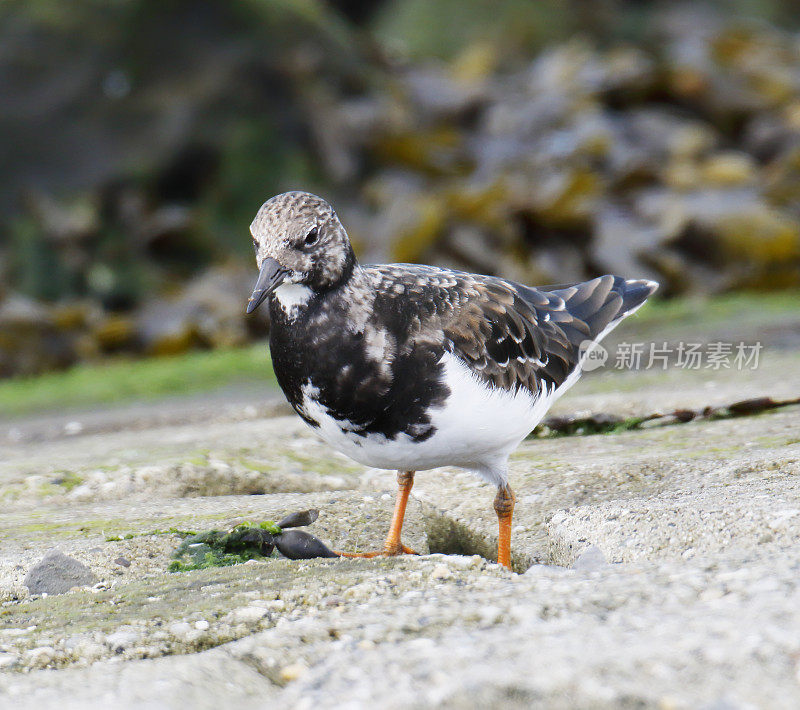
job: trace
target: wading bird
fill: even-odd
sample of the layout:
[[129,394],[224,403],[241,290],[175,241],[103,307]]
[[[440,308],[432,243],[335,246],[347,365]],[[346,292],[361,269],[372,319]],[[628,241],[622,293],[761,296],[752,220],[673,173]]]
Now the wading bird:
[[414,264],[359,265],[345,230],[332,207],[322,199],[306,192],[289,192],[272,197],[260,209],[250,227],[260,272],[246,311],[250,313],[268,299],[271,321],[270,346],[276,378],[294,410],[332,447],[366,466],[398,470],[398,493],[390,530],[382,550],[364,555],[413,553],[401,543],[401,524],[416,471],[456,465],[473,471],[498,488],[494,503],[499,525],[498,562],[510,568],[510,537],[514,498],[508,479],[508,456],[541,420],[555,400],[577,381],[588,345],[599,341],[626,317],[636,311],[657,288],[656,282],[606,275],[579,284],[534,288],[500,278]]

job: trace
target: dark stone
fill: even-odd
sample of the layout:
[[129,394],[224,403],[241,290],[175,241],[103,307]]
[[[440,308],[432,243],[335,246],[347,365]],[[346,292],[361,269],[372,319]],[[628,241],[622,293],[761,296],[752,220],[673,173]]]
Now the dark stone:
[[95,584],[98,580],[89,568],[77,560],[66,555],[59,550],[55,549],[48,552],[41,561],[31,567],[23,582],[31,594],[62,594],[74,587],[89,586]]
[[319,509],[308,509],[310,510],[301,511],[290,514],[284,518],[278,523],[278,527],[283,528],[292,528],[306,526],[312,524],[319,516]]
[[290,559],[310,559],[320,557],[332,558],[340,556],[328,548],[322,541],[305,531],[292,529],[275,536],[275,545],[284,556]]

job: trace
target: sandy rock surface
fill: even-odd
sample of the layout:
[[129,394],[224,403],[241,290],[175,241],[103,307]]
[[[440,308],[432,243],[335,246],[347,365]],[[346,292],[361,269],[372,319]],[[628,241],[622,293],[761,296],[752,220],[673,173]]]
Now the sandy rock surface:
[[[392,513],[394,474],[365,469],[330,451],[298,420],[272,404],[240,398],[198,414],[197,406],[153,405],[97,415],[38,418],[3,424],[0,486],[0,707],[53,708],[299,707],[523,707],[794,708],[800,704],[800,406],[753,416],[602,435],[529,440],[511,457],[512,480],[517,496],[513,542],[514,574],[491,563],[497,536],[491,489],[469,473],[447,470],[418,474],[403,537],[421,556],[392,559],[291,561],[276,559],[182,573],[165,571],[184,530],[226,529],[241,521],[277,520],[296,509],[320,508],[320,518],[308,529],[333,548],[348,551],[379,546]],[[675,407],[720,404],[752,396],[789,397],[800,380],[800,356],[775,351],[757,371],[609,373],[587,379],[558,405],[558,412],[609,411],[625,415]],[[25,576],[53,550],[86,566],[93,576],[62,594],[31,594]]]

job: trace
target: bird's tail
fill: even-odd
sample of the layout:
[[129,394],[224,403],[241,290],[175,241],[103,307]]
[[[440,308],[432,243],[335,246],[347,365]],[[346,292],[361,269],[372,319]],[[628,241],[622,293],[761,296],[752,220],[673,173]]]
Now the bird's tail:
[[634,313],[658,287],[658,283],[650,280],[627,280],[621,277],[610,275],[605,275],[589,281],[553,289],[551,293],[563,299],[567,314],[587,325],[588,333],[583,332],[582,337],[598,342],[626,317]]

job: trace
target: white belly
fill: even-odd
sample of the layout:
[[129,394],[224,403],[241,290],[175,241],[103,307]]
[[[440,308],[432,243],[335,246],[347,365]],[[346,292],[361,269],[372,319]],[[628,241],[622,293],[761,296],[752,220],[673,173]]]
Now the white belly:
[[415,441],[405,433],[391,439],[379,434],[361,435],[346,431],[346,424],[329,416],[325,408],[313,400],[314,385],[306,385],[303,409],[308,416],[319,423],[318,432],[328,444],[358,462],[371,467],[390,469],[425,470],[442,466],[457,466],[475,470],[493,480],[504,470],[507,457],[542,419],[554,398],[551,392],[535,398],[523,389],[514,394],[504,390],[489,387],[475,376],[463,362],[447,352],[443,358],[445,384],[450,388],[450,394],[443,406],[433,408],[428,412],[436,432],[425,441]]

